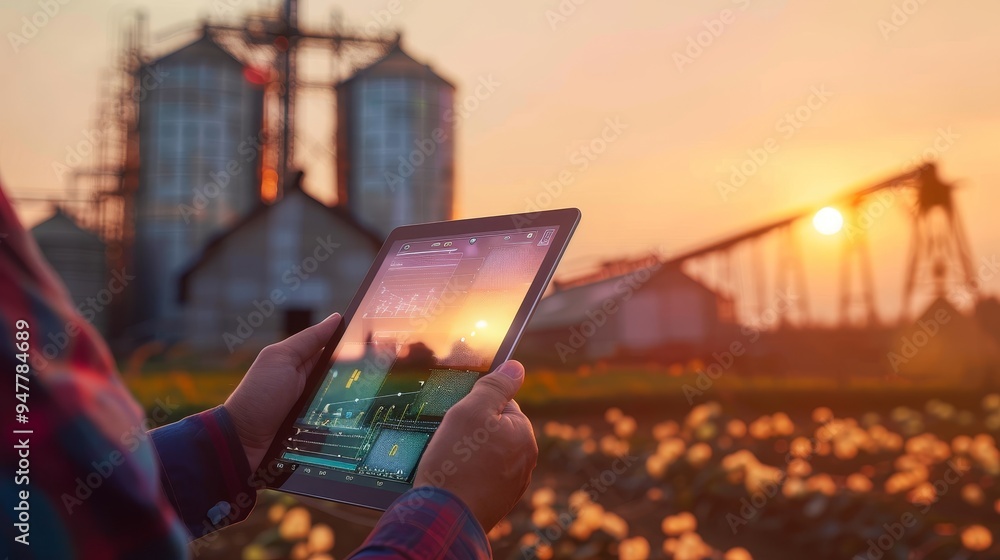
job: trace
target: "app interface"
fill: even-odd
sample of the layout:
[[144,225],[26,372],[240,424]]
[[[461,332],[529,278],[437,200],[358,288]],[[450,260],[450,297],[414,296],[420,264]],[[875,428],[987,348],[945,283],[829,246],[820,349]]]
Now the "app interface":
[[530,230],[492,232],[458,238],[406,240],[394,243],[334,352],[327,372],[284,445],[282,468],[299,468],[310,474],[353,473],[382,482],[410,483],[421,455],[446,411],[468,393],[479,376],[489,369],[553,241],[557,226]]

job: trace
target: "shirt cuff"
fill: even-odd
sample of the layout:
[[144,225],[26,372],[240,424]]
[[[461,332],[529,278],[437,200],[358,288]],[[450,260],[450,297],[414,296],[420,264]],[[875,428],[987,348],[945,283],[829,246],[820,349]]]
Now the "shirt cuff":
[[492,555],[488,539],[479,522],[465,504],[451,492],[435,487],[425,486],[409,490],[391,504],[361,548],[356,551],[350,558],[367,559],[390,557],[406,558],[477,559],[490,559]]
[[149,432],[160,460],[163,489],[194,539],[198,538],[246,518],[256,503],[256,489],[251,484],[251,472],[244,450],[228,413],[221,405]]

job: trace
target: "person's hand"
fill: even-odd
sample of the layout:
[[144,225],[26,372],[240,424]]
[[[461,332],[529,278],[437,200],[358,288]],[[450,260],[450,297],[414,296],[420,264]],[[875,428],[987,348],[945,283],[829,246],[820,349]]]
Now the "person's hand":
[[432,438],[419,464],[413,487],[435,486],[452,492],[466,504],[487,532],[511,510],[528,487],[537,460],[538,450],[530,421],[512,399],[524,381],[524,367],[518,361],[507,361],[493,372],[479,379],[469,394],[447,411],[440,426]]
[[340,321],[342,316],[335,313],[320,323],[304,330],[280,342],[267,346],[261,351],[236,389],[228,398],[224,405],[231,417],[244,449],[252,472],[256,471],[282,422],[301,394],[308,376]]

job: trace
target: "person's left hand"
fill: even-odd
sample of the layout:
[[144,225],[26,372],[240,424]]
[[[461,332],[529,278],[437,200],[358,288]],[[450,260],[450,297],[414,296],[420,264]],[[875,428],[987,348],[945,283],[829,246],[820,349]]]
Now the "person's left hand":
[[320,323],[304,330],[280,342],[267,346],[261,351],[236,389],[228,398],[224,405],[233,422],[246,454],[252,472],[256,471],[282,422],[303,391],[306,379],[341,320],[341,316],[335,313]]

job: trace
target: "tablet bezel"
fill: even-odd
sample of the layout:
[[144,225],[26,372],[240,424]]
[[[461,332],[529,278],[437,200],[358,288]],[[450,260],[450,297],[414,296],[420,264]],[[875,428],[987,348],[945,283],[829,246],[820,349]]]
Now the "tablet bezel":
[[[403,226],[394,229],[384,243],[347,309],[342,314],[343,318],[307,379],[302,393],[278,430],[255,476],[264,481],[265,487],[290,493],[374,509],[384,510],[405,491],[363,486],[353,481],[355,476],[361,476],[367,481],[374,478],[335,470],[331,477],[322,479],[304,474],[295,474],[295,466],[286,464],[279,456],[284,449],[283,440],[292,428],[302,409],[308,405],[314,391],[328,370],[332,354],[346,331],[346,326],[352,319],[387,257],[391,248],[397,241],[441,237],[456,237],[489,232],[518,231],[558,226],[547,252],[505,336],[489,369],[491,371],[510,358],[532,314],[554,273],[580,220],[581,214],[577,208],[562,209]],[[302,468],[320,468],[303,465]]]

